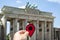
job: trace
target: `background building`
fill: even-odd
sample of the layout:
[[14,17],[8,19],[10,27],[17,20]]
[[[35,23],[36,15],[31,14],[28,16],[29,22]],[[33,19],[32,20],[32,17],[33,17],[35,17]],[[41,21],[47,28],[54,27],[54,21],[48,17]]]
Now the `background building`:
[[[4,6],[2,9],[2,15],[3,15],[1,19],[3,27],[4,27],[4,32],[3,30],[4,36],[4,40],[6,40],[6,35],[7,21],[11,22],[10,23],[10,40],[14,39],[13,38],[14,33],[18,31],[23,29],[23,31],[26,27],[27,23],[31,23],[34,24],[35,28],[35,31],[32,37],[29,37],[30,40],[54,40],[54,36],[52,35],[54,35],[53,31],[54,33],[53,29],[54,17],[53,15],[52,17],[52,13],[48,12],[41,11],[37,9],[25,8],[25,9],[13,7],[8,6]],[[18,23],[18,27],[17,25]]]
[[60,40],[60,28],[54,28],[54,40]]

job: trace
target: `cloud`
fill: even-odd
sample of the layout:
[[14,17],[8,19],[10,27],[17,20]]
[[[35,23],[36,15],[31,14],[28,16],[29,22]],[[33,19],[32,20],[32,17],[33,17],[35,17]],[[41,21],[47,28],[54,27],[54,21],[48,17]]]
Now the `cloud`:
[[60,0],[47,0],[50,2],[60,3]]
[[25,9],[25,6],[21,6],[17,8],[21,8]]
[[16,0],[16,3],[21,3],[21,1],[20,0]]

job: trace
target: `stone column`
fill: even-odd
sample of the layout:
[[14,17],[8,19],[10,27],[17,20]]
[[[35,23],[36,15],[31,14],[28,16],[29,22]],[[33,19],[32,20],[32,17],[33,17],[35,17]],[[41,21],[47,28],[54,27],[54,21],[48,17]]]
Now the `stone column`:
[[19,24],[19,30],[22,30],[23,29],[22,25],[22,21],[20,19]]
[[23,22],[23,28],[25,31],[28,21],[26,18]]
[[18,21],[17,26],[17,31],[21,31],[20,30],[21,25],[20,27],[20,21]]
[[45,28],[45,22],[43,20],[42,25],[42,40],[44,40],[44,37],[45,33],[44,35],[45,31],[44,32]]
[[35,29],[34,36],[34,40],[36,40],[37,32],[36,33],[37,29],[37,21],[34,22]]
[[17,25],[18,19],[13,19],[13,34],[17,32]]
[[3,40],[6,40],[6,35],[7,31],[6,33],[7,29],[7,19],[5,15],[4,15],[2,19],[2,23],[4,28],[4,31],[3,36],[4,34]]
[[44,29],[44,40],[48,40],[46,38],[47,32],[46,28],[47,22],[46,20],[44,23],[45,24]]
[[4,33],[5,35],[4,40],[6,40],[6,36],[7,30],[7,19],[5,17],[5,22]]
[[[24,19],[23,22],[23,30],[26,30],[27,22],[28,24],[28,19]],[[31,40],[31,39],[28,35],[27,40]]]
[[0,40],[1,40],[1,28],[2,26],[0,24]]
[[13,20],[10,20],[10,40],[13,40]]
[[36,21],[33,21],[33,23],[35,27],[35,31],[33,35],[32,36],[31,38],[30,36],[30,40],[36,40],[36,35],[37,23]]
[[19,21],[17,24],[17,31],[19,31]]
[[10,36],[11,38],[9,39],[13,40],[14,33],[17,32],[17,25],[18,19],[12,19],[10,22]]
[[51,24],[51,29],[52,33],[51,31],[51,37],[52,39],[50,40],[54,40],[54,31],[53,22],[55,21],[52,21]]
[[4,40],[4,28],[2,24],[1,29],[1,40]]
[[[25,27],[27,23],[27,21],[25,20],[23,20],[23,30],[25,30]],[[26,23],[26,24],[25,24],[25,23]]]
[[37,22],[36,26],[37,24],[36,29],[36,40],[40,40],[38,39],[39,35],[39,20],[37,20]]
[[2,33],[3,29],[2,27],[3,27],[0,19],[0,40],[2,40],[2,35],[3,31]]
[[52,38],[51,34],[52,30],[52,25],[51,27],[52,24],[53,23],[49,22],[49,40],[51,40],[51,36]]

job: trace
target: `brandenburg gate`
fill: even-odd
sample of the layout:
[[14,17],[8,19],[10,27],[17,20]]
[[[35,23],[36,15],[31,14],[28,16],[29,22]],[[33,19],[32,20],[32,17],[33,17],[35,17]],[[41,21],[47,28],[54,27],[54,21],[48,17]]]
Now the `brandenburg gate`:
[[52,16],[52,13],[48,12],[41,11],[37,9],[25,8],[25,9],[13,7],[8,6],[4,6],[1,10],[2,11],[0,15],[2,15],[0,19],[1,19],[3,29],[3,33],[2,32],[2,29],[1,32],[3,34],[3,36],[3,40],[6,40],[6,36],[7,30],[6,32],[7,28],[7,21],[11,22],[10,23],[10,31],[9,36],[10,34],[10,40],[13,40],[13,37],[14,33],[20,30],[25,30],[27,24],[32,23],[33,23],[35,27],[35,31],[32,37],[29,37],[29,40],[53,40],[54,39],[53,34],[54,36],[53,30],[53,26],[54,18],[56,17]]

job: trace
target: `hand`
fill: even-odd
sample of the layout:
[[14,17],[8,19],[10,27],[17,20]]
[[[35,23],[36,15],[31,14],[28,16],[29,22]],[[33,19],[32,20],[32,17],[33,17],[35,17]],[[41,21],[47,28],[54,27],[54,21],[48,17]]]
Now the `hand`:
[[14,35],[13,40],[27,40],[27,35],[28,37],[29,32],[25,30],[23,30],[16,32]]

